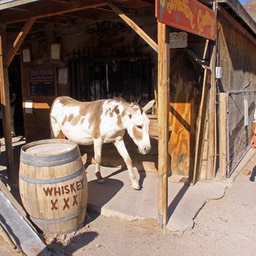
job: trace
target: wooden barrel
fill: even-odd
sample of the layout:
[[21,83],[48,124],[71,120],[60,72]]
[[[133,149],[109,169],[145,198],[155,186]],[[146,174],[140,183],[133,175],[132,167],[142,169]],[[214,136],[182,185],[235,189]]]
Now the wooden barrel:
[[83,224],[85,219],[88,195],[88,188],[87,179],[80,152],[78,145],[65,139],[51,139],[49,140],[41,140],[26,144],[21,149],[20,157],[19,180],[19,187],[21,199],[24,207],[33,222],[43,231],[47,233],[66,233],[74,231],[80,228]]

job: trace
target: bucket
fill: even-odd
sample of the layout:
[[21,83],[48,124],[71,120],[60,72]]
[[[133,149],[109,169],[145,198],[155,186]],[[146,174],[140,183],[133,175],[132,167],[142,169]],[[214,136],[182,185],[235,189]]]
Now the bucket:
[[19,187],[21,199],[24,207],[33,222],[37,226],[43,231],[47,233],[66,233],[74,231],[80,228],[83,224],[85,219],[88,196],[88,187],[86,173],[82,162],[79,148],[77,144],[64,139],[50,139],[48,140],[41,140],[26,144],[21,149],[20,157],[19,180]]

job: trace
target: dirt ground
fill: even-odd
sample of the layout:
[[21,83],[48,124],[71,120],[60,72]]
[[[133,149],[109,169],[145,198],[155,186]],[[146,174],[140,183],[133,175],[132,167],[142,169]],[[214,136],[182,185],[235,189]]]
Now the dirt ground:
[[[85,255],[95,256],[108,255],[127,255],[140,256],[144,254],[158,256],[172,255],[176,256],[189,255],[198,256],[196,255],[219,256],[219,255],[232,256],[240,255],[247,256],[251,256],[256,255],[256,183],[253,177],[256,173],[256,168],[254,164],[256,161],[256,155],[239,173],[226,190],[225,195],[220,199],[207,202],[195,218],[193,228],[183,233],[174,233],[164,230],[160,230],[156,221],[128,221],[100,216],[96,212],[88,211],[88,216],[86,220],[86,225],[77,232],[65,235],[53,236],[44,237],[49,247],[59,251],[66,255],[72,255],[76,256]],[[22,255],[18,251],[14,249],[0,237],[0,249],[1,255],[7,256],[12,255]],[[136,207],[136,201],[133,206]]]

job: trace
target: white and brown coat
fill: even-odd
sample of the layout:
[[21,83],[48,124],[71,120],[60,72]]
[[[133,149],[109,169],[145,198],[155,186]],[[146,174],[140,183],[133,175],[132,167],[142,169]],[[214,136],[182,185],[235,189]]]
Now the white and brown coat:
[[136,104],[130,104],[122,100],[112,99],[100,100],[89,102],[81,102],[66,96],[56,98],[52,106],[50,116],[53,137],[58,137],[61,131],[65,136],[67,138],[81,145],[85,145],[94,144],[94,153],[96,164],[96,175],[99,181],[104,181],[100,174],[100,169],[102,144],[112,142],[116,147],[119,153],[123,158],[127,166],[133,189],[140,189],[133,170],[132,161],[126,148],[123,139],[126,130],[137,146],[140,153],[144,154],[148,153],[151,148],[149,133],[149,127],[150,121],[145,112],[150,109],[154,104],[154,100],[150,101],[143,109]]

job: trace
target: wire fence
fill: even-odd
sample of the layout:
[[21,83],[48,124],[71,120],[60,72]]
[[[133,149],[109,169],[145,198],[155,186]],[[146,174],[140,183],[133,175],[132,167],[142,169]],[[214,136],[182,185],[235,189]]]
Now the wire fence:
[[229,177],[234,171],[237,166],[243,158],[249,149],[250,145],[251,132],[253,123],[253,116],[255,107],[256,91],[254,90],[244,90],[240,91],[231,91],[227,92],[227,177]]

